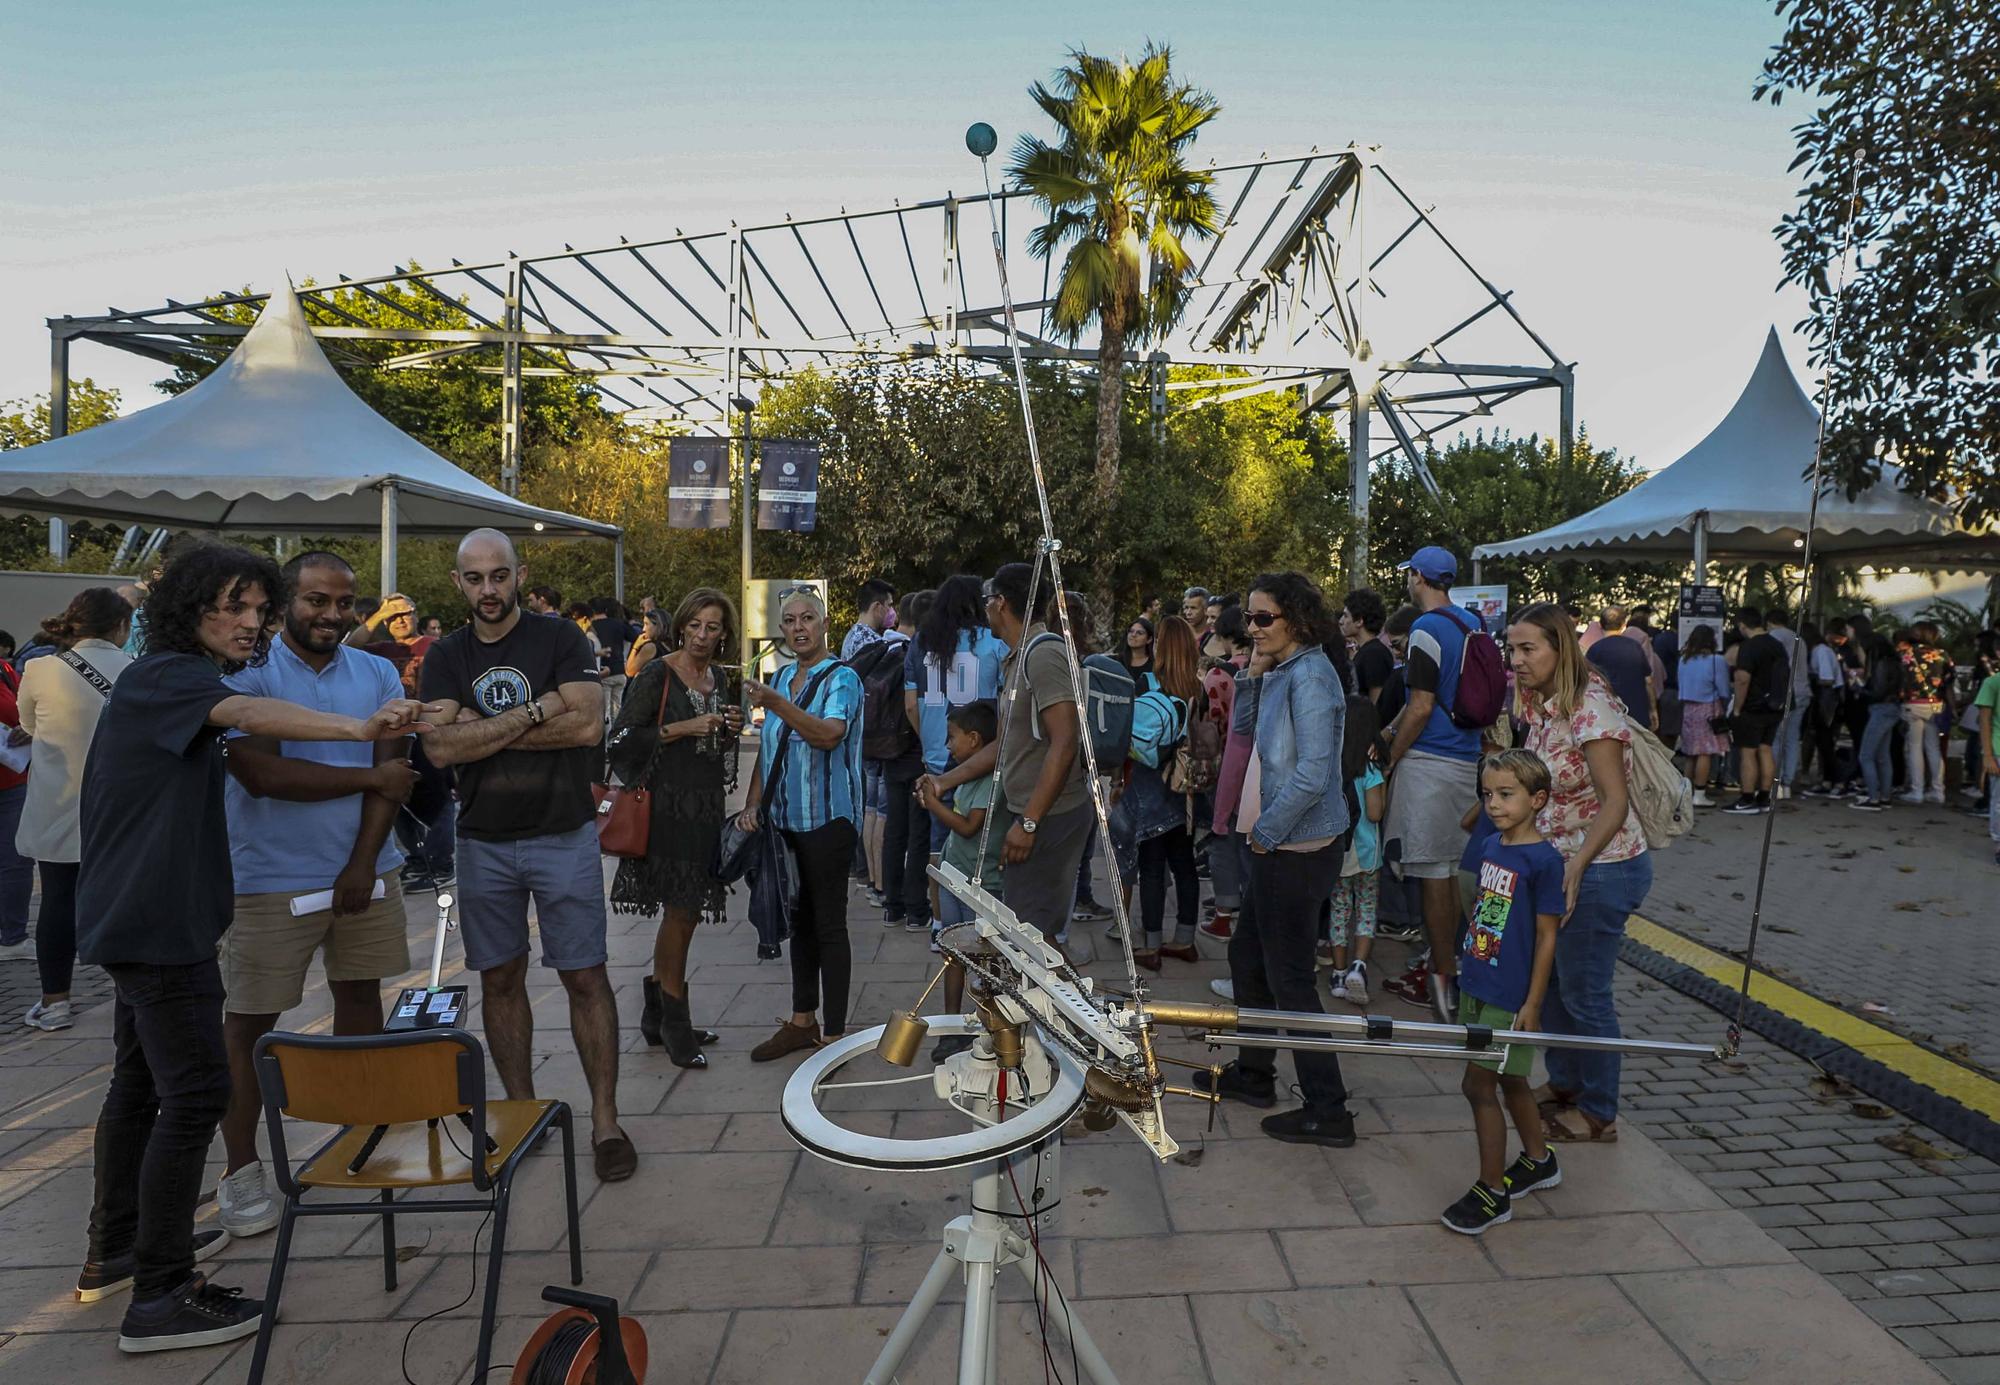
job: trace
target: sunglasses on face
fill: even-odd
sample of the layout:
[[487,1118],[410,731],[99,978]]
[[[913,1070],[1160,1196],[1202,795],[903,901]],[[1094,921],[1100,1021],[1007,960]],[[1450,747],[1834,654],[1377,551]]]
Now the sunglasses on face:
[[989,603],[998,598],[1000,594],[997,588],[991,583],[987,583],[982,588],[982,600]]
[[1246,613],[1246,620],[1250,625],[1259,629],[1267,629],[1283,617],[1278,613],[1258,611]]

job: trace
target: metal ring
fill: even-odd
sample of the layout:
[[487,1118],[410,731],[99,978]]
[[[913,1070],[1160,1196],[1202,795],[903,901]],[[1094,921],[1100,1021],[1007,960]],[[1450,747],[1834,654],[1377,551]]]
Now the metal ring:
[[[952,1135],[922,1139],[901,1139],[863,1134],[838,1124],[819,1109],[814,1093],[825,1079],[864,1053],[873,1051],[884,1025],[847,1035],[816,1052],[803,1063],[785,1085],[780,1112],[784,1128],[806,1151],[831,1162],[859,1168],[922,1170],[943,1170],[990,1162],[1030,1147],[1062,1128],[1084,1101],[1084,1069],[1059,1045],[1043,1043],[1057,1074],[1052,1089],[1025,1109],[995,1125]],[[925,1017],[932,1035],[943,1036],[980,1032],[976,1020],[955,1014]]]

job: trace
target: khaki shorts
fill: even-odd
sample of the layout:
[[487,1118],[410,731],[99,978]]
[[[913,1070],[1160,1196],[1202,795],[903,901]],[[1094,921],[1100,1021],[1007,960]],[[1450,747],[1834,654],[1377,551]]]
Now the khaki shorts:
[[289,908],[298,891],[235,896],[234,921],[223,937],[220,957],[228,1014],[282,1014],[301,1003],[306,974],[315,951],[323,951],[324,970],[328,981],[377,981],[409,971],[408,923],[398,874],[392,871],[381,876],[387,893],[361,913],[336,918],[331,909],[295,918]]

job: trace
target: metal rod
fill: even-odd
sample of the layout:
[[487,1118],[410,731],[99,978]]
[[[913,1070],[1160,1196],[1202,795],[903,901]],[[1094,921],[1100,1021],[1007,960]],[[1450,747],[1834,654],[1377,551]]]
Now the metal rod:
[[[1473,1032],[1466,1026],[1425,1021],[1411,1022],[1389,1021],[1379,1016],[1349,1016],[1241,1008],[1237,1013],[1237,1024],[1245,1028],[1300,1031],[1390,1040],[1405,1035],[1421,1040],[1449,1040],[1463,1044]],[[1492,1030],[1493,1042],[1527,1044],[1540,1047],[1566,1047],[1625,1052],[1646,1052],[1708,1057],[1713,1051],[1712,1046],[1612,1037],[1554,1034],[1538,1031]],[[1370,1027],[1388,1026],[1389,1033],[1370,1034]],[[1233,1038],[1223,1037],[1218,1042],[1235,1042]]]
[[1290,1038],[1280,1035],[1215,1035],[1203,1036],[1209,1041],[1247,1048],[1297,1051],[1376,1054],[1418,1058],[1470,1061],[1485,1058],[1497,1061],[1503,1056],[1499,1048],[1474,1049],[1338,1038]]

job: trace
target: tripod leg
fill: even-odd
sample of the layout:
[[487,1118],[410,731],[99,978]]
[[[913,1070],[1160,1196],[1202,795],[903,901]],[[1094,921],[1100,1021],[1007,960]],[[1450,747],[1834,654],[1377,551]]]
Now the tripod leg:
[[958,1385],[993,1385],[987,1373],[994,1347],[993,1337],[996,1269],[991,1260],[976,1260],[967,1262],[966,1295],[963,1318]]
[[873,1366],[865,1378],[864,1385],[890,1385],[905,1356],[948,1284],[956,1263],[947,1251],[940,1250],[910,1304],[898,1322]]
[[1084,1375],[1096,1385],[1118,1385],[1117,1378],[1095,1344],[1083,1322],[1074,1308],[1066,1310],[1060,1289],[1051,1278],[1037,1277],[1033,1260],[1015,1262],[1041,1301],[1047,1320],[1051,1326],[1060,1326],[1069,1338]]

